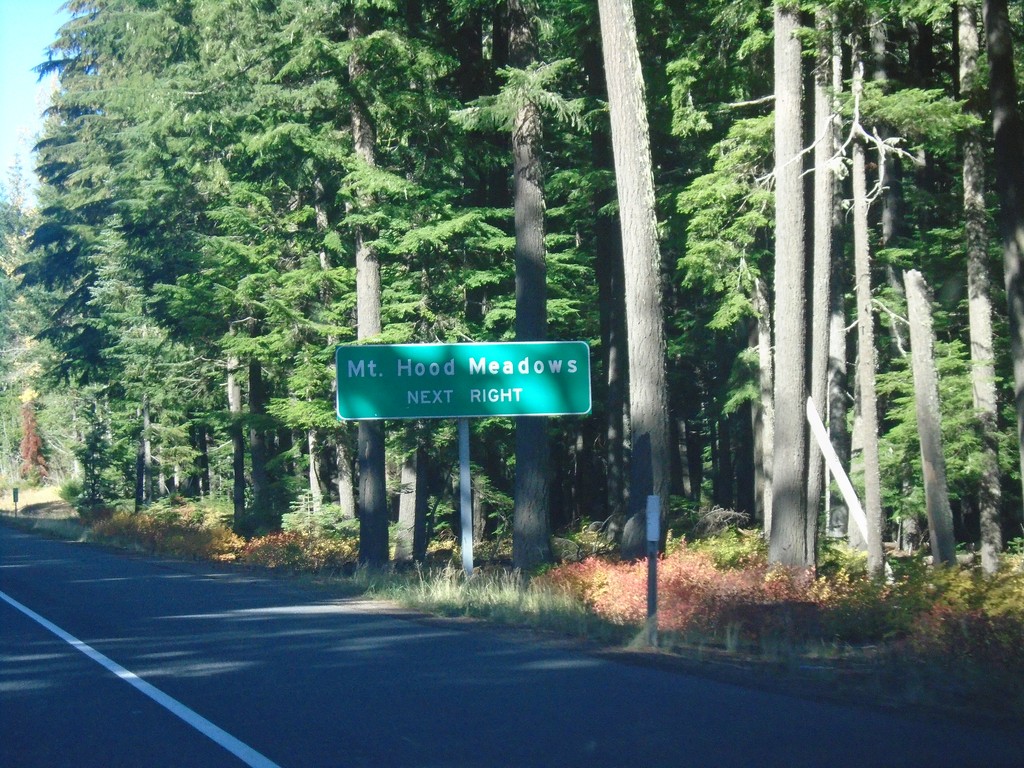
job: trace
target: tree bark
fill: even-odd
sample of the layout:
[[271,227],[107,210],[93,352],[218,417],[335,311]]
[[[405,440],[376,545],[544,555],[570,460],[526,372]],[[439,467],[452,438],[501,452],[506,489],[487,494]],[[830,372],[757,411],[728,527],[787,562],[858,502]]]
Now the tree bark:
[[[868,524],[867,549],[869,574],[880,577],[884,567],[883,540],[877,406],[875,379],[877,366],[870,272],[871,268],[870,259],[865,148],[858,138],[852,148],[853,160],[852,177],[854,201],[854,249],[858,336],[857,340],[858,360],[858,381],[865,494],[865,512]],[[863,92],[863,64],[855,50],[854,60],[853,97],[858,104]]]
[[645,552],[646,496],[659,495],[663,515],[668,509],[671,466],[661,282],[661,262],[656,223],[654,187],[644,84],[636,38],[636,24],[631,0],[599,0],[598,5],[610,114],[623,247],[629,376],[629,413],[632,452],[630,460],[630,515],[623,532],[621,546],[624,557],[637,558]]
[[249,412],[252,419],[249,432],[252,488],[252,518],[251,523],[254,531],[269,531],[275,526],[274,513],[270,492],[270,478],[267,467],[269,452],[267,435],[261,422],[266,414],[267,394],[264,382],[262,364],[258,361],[250,361],[249,366]]
[[337,473],[336,479],[339,502],[342,518],[346,520],[356,520],[355,480],[353,470],[354,462],[351,448],[352,436],[347,425],[343,424],[335,442]]
[[426,552],[426,519],[428,499],[428,491],[426,479],[426,452],[422,445],[418,445],[406,458],[401,469],[401,495],[399,505],[399,517],[396,537],[395,562],[424,561]]
[[[547,335],[546,258],[544,239],[544,210],[543,173],[540,161],[542,122],[538,105],[529,101],[519,104],[512,131],[516,286],[516,340],[521,341],[544,341]],[[546,417],[522,417],[516,419],[515,446],[516,462],[514,487],[513,536],[513,565],[528,571],[552,559],[549,512],[550,480],[550,447]],[[533,18],[536,8],[527,0],[509,0],[509,53],[512,66],[524,69],[536,61],[536,35]]]
[[198,453],[197,463],[199,474],[199,495],[207,499],[211,494],[211,478],[209,449],[210,439],[208,426],[205,424],[198,424],[195,431],[196,437],[196,446]]
[[319,437],[315,429],[309,428],[307,432],[308,466],[308,487],[314,512],[319,512],[323,501],[323,492]]
[[1024,484],[1024,131],[1017,105],[1017,86],[1014,69],[1012,37],[1007,0],[983,0],[983,12],[989,62],[989,87],[993,122],[997,196],[999,201],[999,220],[1002,237],[1004,276],[1008,310],[1021,479]]
[[229,430],[232,442],[232,458],[233,478],[232,491],[233,513],[233,527],[235,532],[241,534],[248,533],[245,505],[246,480],[245,475],[245,446],[242,419],[242,398],[241,387],[237,379],[238,362],[237,358],[230,358],[227,364],[227,395],[230,415],[231,417]]
[[[811,398],[820,419],[824,422],[827,417],[831,281],[833,266],[838,203],[836,177],[831,164],[838,145],[836,134],[836,104],[832,89],[832,64],[835,57],[832,28],[835,23],[835,13],[830,9],[818,9],[816,20],[816,30],[818,38],[817,58],[814,74],[814,123],[815,129],[812,292],[811,301]],[[809,439],[807,489],[808,519],[816,522],[825,480],[824,462],[820,450]],[[807,531],[810,538],[816,535],[815,526]]]
[[[360,562],[373,567],[385,566],[389,558],[388,525],[388,507],[386,490],[384,429],[382,421],[359,421],[358,426],[358,474],[359,486]],[[356,230],[357,338],[361,341],[381,334],[381,274],[377,253],[370,243],[371,235],[360,227]],[[362,163],[372,167],[376,165],[376,132],[363,98],[357,92],[351,102],[351,125],[355,154]],[[366,74],[365,66],[360,60],[358,50],[353,50],[348,61],[349,77],[355,91]],[[348,30],[349,42],[356,43],[365,36],[359,19],[353,19]],[[368,207],[371,202],[359,201],[361,207]]]
[[816,557],[815,539],[808,534],[814,527],[809,519],[806,491],[807,442],[808,432],[805,415],[807,394],[806,375],[805,217],[801,154],[803,146],[802,77],[799,8],[776,1],[774,15],[776,234],[774,318],[776,369],[787,373],[774,379],[774,403],[776,419],[773,449],[774,474],[772,519],[769,541],[769,560],[773,563],[794,566],[814,566]]
[[752,412],[754,421],[755,481],[755,504],[765,538],[770,538],[773,513],[773,452],[775,428],[774,393],[774,366],[770,309],[767,284],[758,276],[754,289],[754,306],[757,317],[756,343],[759,363],[759,396],[756,407]]
[[930,292],[920,272],[912,269],[903,276],[907,294],[915,401],[931,548],[934,562],[954,566],[956,562],[952,515],[949,499],[945,460],[942,447],[940,406],[937,375],[934,358],[934,335],[932,321]]
[[[847,319],[845,305],[845,291],[848,284],[848,266],[843,257],[843,249],[834,245],[829,296],[829,353],[827,377],[827,419],[830,441],[844,470],[850,474],[850,430],[847,423],[848,406],[847,347]],[[828,518],[829,535],[838,538],[845,537],[849,523],[847,502],[838,488],[835,492],[829,491]],[[842,46],[841,31],[834,22],[832,29],[832,50],[831,73],[833,98],[834,104],[843,89]],[[834,191],[835,195],[833,232],[837,237],[843,226],[843,215],[839,183],[835,183]],[[836,118],[833,123],[834,145],[839,145],[841,120]]]
[[[845,286],[847,280],[842,260],[837,257],[833,263],[833,276],[830,299],[830,342],[828,380],[828,418],[827,423],[830,441],[843,468],[850,474],[851,436],[847,420],[849,405],[847,365],[847,320],[845,308]],[[828,528],[830,537],[841,538],[846,535],[849,523],[847,503],[838,490],[829,494]]]
[[[994,364],[991,285],[988,264],[988,220],[985,203],[985,176],[984,153],[979,129],[969,129],[964,137],[963,156],[964,209],[968,282],[968,303],[972,366],[971,371],[973,403],[980,424],[982,443],[982,466],[978,495],[982,569],[990,575],[998,570],[1002,539],[999,513],[1001,494],[997,447],[998,413]],[[980,44],[976,2],[965,0],[958,5],[959,78],[960,92],[970,114],[980,117],[979,101],[981,96],[978,67]]]
[[[626,518],[625,434],[626,430],[627,360],[624,291],[623,254],[620,228],[613,215],[607,213],[608,206],[615,201],[613,190],[599,189],[593,198],[595,270],[598,288],[601,335],[605,369],[605,424],[606,504],[604,517],[609,521],[608,533],[615,537],[620,535]],[[607,100],[601,53],[599,29],[595,29],[588,37],[583,59],[589,95],[596,99]],[[602,170],[615,170],[609,133],[602,125],[591,132],[591,148],[595,167]]]
[[143,417],[143,412],[144,406],[140,406],[137,412],[141,422],[140,427],[139,438],[136,450],[136,466],[135,489],[134,510],[136,513],[142,510],[145,500],[145,467],[147,419]]

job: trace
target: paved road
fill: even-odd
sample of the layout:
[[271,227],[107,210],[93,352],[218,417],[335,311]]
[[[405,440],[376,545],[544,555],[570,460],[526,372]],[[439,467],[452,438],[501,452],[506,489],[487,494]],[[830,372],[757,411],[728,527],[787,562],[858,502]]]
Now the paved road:
[[298,768],[508,766],[816,766],[929,766],[1019,766],[1024,764],[1024,734],[809,701],[601,659],[552,644],[539,646],[513,634],[416,620],[367,602],[332,599],[289,583],[205,565],[157,561],[40,539],[0,527],[0,766],[32,768],[36,766],[277,766]]

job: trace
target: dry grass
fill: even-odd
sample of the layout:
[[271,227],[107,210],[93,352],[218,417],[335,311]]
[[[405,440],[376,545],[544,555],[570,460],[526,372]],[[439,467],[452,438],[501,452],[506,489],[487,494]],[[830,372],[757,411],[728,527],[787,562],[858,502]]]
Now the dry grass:
[[0,497],[0,516],[6,522],[22,530],[33,532],[46,537],[74,541],[84,541],[88,534],[88,528],[84,525],[71,505],[60,499],[56,488],[44,487],[20,489],[16,514],[11,492],[7,489]]

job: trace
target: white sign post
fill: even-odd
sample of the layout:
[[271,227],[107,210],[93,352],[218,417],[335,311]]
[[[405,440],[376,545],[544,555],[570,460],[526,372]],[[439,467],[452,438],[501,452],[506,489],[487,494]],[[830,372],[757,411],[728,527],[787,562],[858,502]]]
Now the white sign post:
[[660,534],[660,497],[656,495],[647,496],[646,513],[647,548],[648,570],[647,615],[645,633],[647,644],[652,647],[657,647],[657,631],[658,627],[657,612],[657,564]]
[[461,552],[463,567],[467,576],[471,576],[473,572],[473,526],[471,480],[469,449],[470,444],[469,435],[469,420],[465,418],[458,418],[458,430],[460,473],[461,543]]

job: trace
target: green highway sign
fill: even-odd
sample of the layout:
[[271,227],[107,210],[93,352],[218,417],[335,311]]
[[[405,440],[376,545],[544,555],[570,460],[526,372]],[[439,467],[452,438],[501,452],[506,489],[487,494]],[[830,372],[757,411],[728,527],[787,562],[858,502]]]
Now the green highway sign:
[[466,417],[589,414],[591,407],[589,346],[583,341],[555,342],[513,342],[442,344],[350,345],[336,348],[337,394],[337,415],[341,420],[458,418]]

